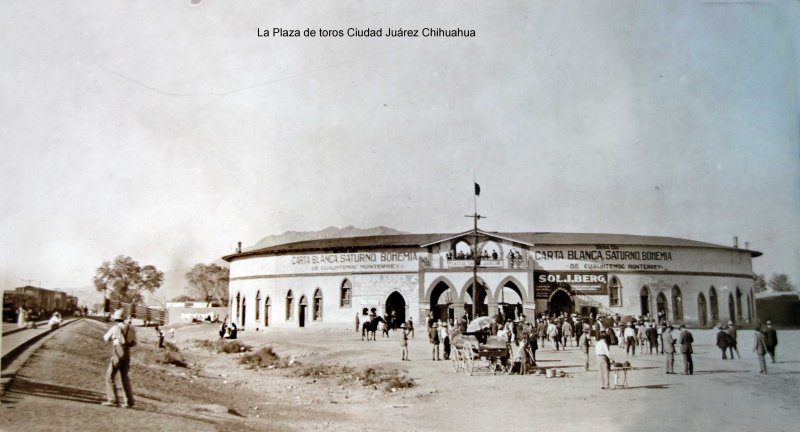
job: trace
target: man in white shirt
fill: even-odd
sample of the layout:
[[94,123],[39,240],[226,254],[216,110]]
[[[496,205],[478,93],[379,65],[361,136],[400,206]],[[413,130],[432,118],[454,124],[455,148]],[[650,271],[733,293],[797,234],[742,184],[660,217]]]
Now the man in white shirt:
[[626,343],[626,356],[630,352],[632,352],[632,355],[635,356],[635,346],[637,342],[636,337],[636,331],[634,330],[632,322],[629,322],[623,332],[623,337]]
[[609,389],[610,359],[610,353],[608,343],[608,338],[606,335],[602,335],[597,341],[595,345],[595,353],[598,359],[598,363],[601,377],[601,389]]
[[115,323],[104,336],[104,341],[112,343],[112,353],[110,363],[105,375],[105,380],[108,401],[101,403],[105,406],[118,406],[118,400],[115,379],[117,372],[119,372],[126,399],[126,403],[122,406],[129,409],[135,405],[128,373],[130,365],[130,348],[136,345],[137,340],[135,331],[131,325],[125,322],[125,315],[124,310],[120,309],[113,314],[113,319]]

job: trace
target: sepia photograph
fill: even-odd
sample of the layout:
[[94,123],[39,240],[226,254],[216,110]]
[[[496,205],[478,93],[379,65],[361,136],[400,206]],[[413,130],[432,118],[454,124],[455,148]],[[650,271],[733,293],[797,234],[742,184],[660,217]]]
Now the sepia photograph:
[[590,431],[795,430],[800,419],[800,36],[799,0],[556,1],[178,0],[60,0],[0,1],[0,207],[0,290],[3,299],[0,431],[448,431],[527,430]]

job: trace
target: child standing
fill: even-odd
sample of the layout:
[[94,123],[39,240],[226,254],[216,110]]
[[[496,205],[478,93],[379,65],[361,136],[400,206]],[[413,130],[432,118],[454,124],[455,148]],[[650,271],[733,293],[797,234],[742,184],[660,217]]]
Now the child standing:
[[414,330],[410,330],[410,324],[407,322],[401,325],[402,331],[401,348],[402,346],[402,361],[410,361],[408,353],[408,337],[409,333]]

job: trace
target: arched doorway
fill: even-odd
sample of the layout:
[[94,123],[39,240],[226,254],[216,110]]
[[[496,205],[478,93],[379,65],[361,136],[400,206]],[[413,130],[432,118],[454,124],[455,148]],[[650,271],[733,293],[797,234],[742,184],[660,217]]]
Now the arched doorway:
[[735,323],[736,322],[735,309],[735,303],[734,298],[732,293],[729,293],[729,299],[728,303],[729,309],[729,320]]
[[480,280],[477,280],[475,284],[477,295],[473,297],[473,286],[472,281],[469,282],[464,301],[464,307],[470,319],[471,320],[476,318],[472,316],[472,307],[473,298],[475,298],[476,308],[476,317],[488,315],[488,306],[487,302],[488,296],[488,290],[484,283]]
[[[451,305],[454,303],[454,295],[448,284],[443,281],[439,281],[431,291],[430,298],[430,308],[434,321],[442,320],[444,322],[452,322],[454,313]],[[427,319],[427,317],[420,317],[420,319]]]
[[265,327],[269,326],[270,321],[270,317],[271,301],[269,297],[267,297],[265,301],[264,308],[264,325]]
[[673,286],[671,292],[673,311],[673,320],[678,322],[683,320],[683,312],[681,291],[678,286]]
[[549,313],[559,315],[562,313],[572,314],[574,307],[574,302],[572,296],[568,291],[568,288],[556,288],[550,296],[548,302],[548,309]]
[[715,324],[719,321],[718,304],[717,293],[714,287],[715,286],[711,286],[709,296],[710,310],[711,320],[711,324]]
[[701,326],[707,326],[707,309],[706,300],[703,292],[699,293],[697,302],[699,322]]
[[648,286],[643,286],[640,291],[640,310],[643,317],[650,315],[650,291]]
[[743,319],[742,302],[742,293],[738,286],[736,288],[736,299],[737,321],[742,321]]
[[317,321],[322,319],[322,306],[323,302],[322,291],[318,288],[315,292],[313,301],[312,310],[312,320]]
[[663,292],[659,292],[656,298],[656,304],[657,314],[659,321],[668,319],[668,305],[666,297]]
[[240,323],[242,328],[246,327],[245,326],[246,308],[246,299],[243,298],[241,304],[241,319]]
[[255,316],[256,326],[258,326],[260,317],[260,310],[261,298],[260,291],[257,291],[255,301],[255,309],[254,307],[255,312]]
[[752,300],[749,292],[747,295],[747,319],[748,323],[752,322]]
[[387,298],[385,304],[385,309],[386,313],[390,318],[390,324],[394,313],[394,329],[406,320],[405,313],[406,303],[402,295],[398,292],[394,290]]
[[231,322],[235,322],[239,320],[241,315],[240,314],[240,306],[241,304],[240,293],[237,293],[236,296],[235,301],[236,305],[235,314],[235,318],[231,320]]
[[286,297],[286,301],[285,320],[288,321],[292,318],[293,308],[293,295],[291,290],[289,290]]
[[499,293],[500,295],[498,299],[498,307],[502,312],[504,318],[517,319],[522,312],[522,296],[520,288],[512,281],[507,281],[501,288]]
[[306,318],[307,304],[307,300],[304,294],[300,299],[298,306],[298,319],[299,327],[305,327]]

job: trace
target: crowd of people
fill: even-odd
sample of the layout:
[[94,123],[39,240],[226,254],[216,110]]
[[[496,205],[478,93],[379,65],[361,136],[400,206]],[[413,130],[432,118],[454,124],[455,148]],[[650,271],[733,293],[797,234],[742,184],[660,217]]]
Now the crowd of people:
[[[469,316],[465,311],[463,316],[450,322],[435,319],[431,312],[427,318],[426,327],[433,361],[448,360],[452,352],[452,341],[460,334],[476,335],[483,344],[488,336],[498,337],[508,342],[512,347],[515,369],[523,373],[525,365],[535,364],[536,350],[548,348],[558,352],[573,346],[581,352],[585,372],[589,370],[591,348],[594,348],[601,376],[601,388],[608,389],[610,371],[630,364],[611,361],[611,348],[617,346],[630,360],[637,355],[659,355],[665,357],[665,374],[675,374],[674,368],[675,354],[681,354],[684,375],[694,375],[693,353],[694,336],[683,324],[675,327],[664,319],[656,320],[649,316],[639,317],[622,317],[618,315],[591,315],[587,317],[564,313],[542,313],[534,320],[529,321],[523,313],[506,316],[501,308],[480,330],[468,332]],[[766,373],[766,355],[774,362],[777,334],[770,321],[764,326],[756,326],[754,351],[758,354],[761,373]],[[716,346],[720,349],[722,360],[740,358],[737,329],[733,322],[729,321],[727,325],[721,324],[716,335]],[[389,329],[398,328],[402,330],[402,361],[409,361],[408,339],[413,336],[413,323],[409,320],[397,326],[391,316],[386,316],[384,326],[387,338]],[[356,316],[356,329],[358,329],[358,316]]]

